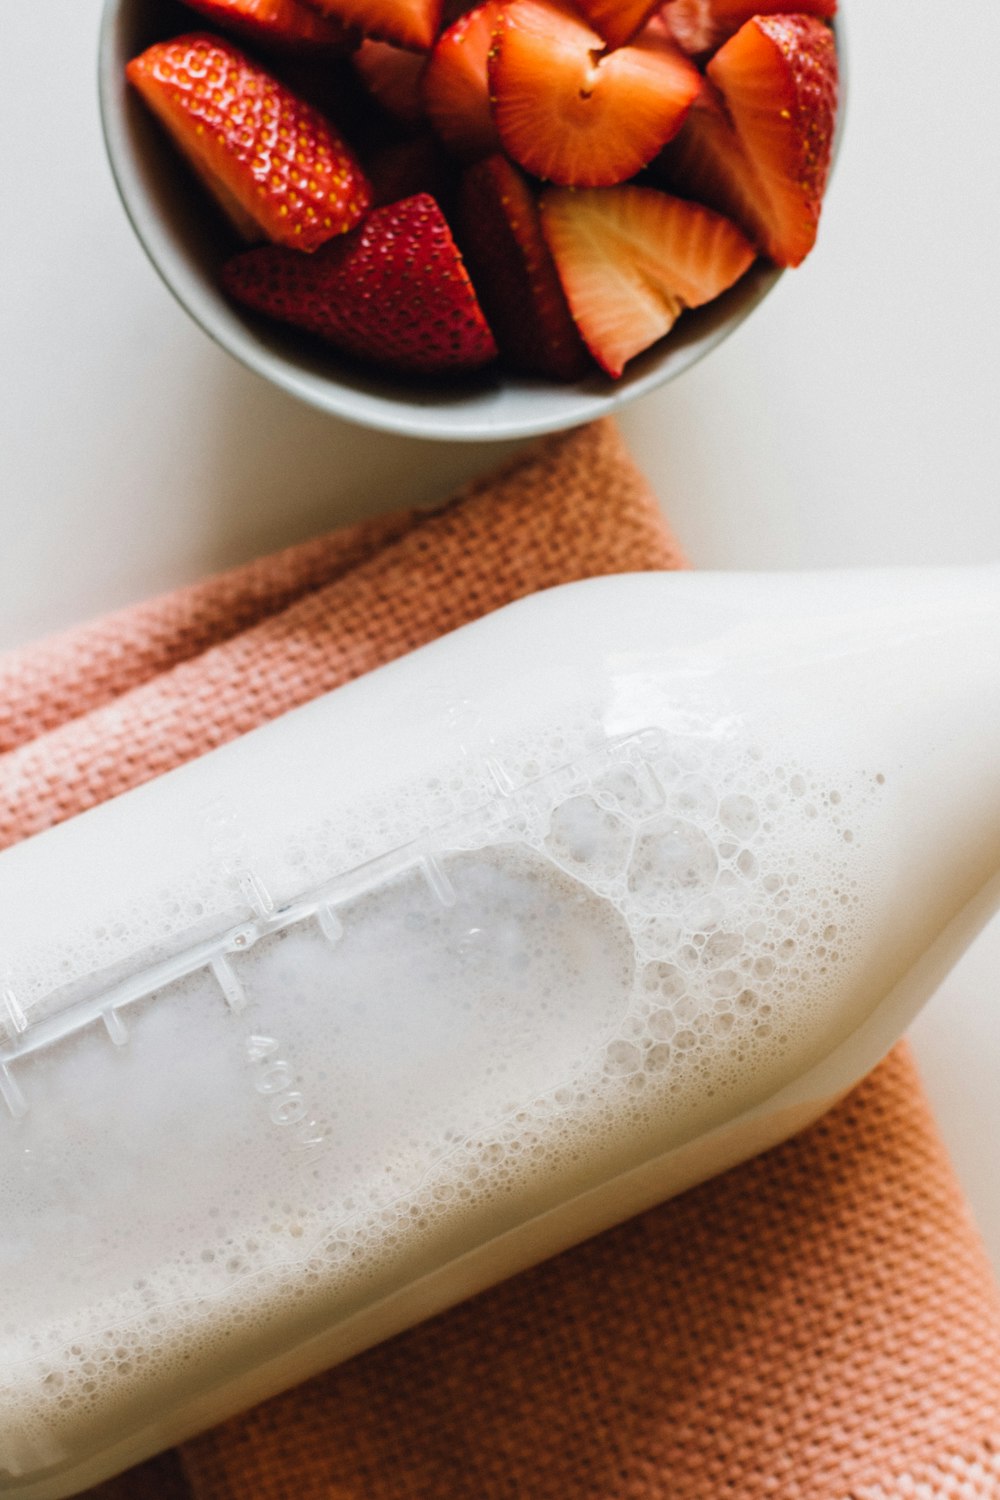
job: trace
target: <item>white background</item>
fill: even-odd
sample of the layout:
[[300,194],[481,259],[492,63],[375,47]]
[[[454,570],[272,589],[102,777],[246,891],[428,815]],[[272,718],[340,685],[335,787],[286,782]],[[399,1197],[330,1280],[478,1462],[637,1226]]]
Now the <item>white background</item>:
[[[1000,49],[1000,5],[956,0],[944,12],[928,0],[844,0],[851,92],[847,132],[817,251],[723,348],[676,384],[632,407],[621,424],[697,566],[731,568],[1000,558],[1000,98],[995,71]],[[146,262],[118,206],[102,151],[94,91],[99,0],[0,0],[0,648],[363,515],[444,495],[455,482],[498,462],[506,446],[451,447],[366,433],[305,409],[238,367],[188,322]],[[996,1262],[1000,1268],[1000,924],[996,922],[943,987],[915,1027],[914,1038],[934,1105]]]

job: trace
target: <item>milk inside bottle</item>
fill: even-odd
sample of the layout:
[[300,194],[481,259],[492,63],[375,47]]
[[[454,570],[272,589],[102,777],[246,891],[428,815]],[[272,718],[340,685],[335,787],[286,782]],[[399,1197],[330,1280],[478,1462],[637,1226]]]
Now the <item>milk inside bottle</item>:
[[638,575],[570,585],[516,604],[145,787],[0,854],[0,1494],[55,1500],[769,1144],[809,1121],[876,1062],[1000,894],[1000,569],[793,576]]

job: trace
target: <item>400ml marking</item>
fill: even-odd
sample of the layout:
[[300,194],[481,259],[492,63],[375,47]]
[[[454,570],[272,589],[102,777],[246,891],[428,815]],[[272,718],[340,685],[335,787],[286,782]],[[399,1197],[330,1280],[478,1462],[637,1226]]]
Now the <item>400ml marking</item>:
[[279,1040],[266,1035],[253,1034],[246,1040],[246,1054],[253,1068],[255,1090],[267,1099],[267,1110],[272,1123],[288,1131],[295,1148],[299,1150],[312,1151],[322,1146],[326,1138],[318,1121],[309,1117],[309,1111],[301,1092],[293,1087],[294,1075],[290,1063],[279,1055],[281,1050]]

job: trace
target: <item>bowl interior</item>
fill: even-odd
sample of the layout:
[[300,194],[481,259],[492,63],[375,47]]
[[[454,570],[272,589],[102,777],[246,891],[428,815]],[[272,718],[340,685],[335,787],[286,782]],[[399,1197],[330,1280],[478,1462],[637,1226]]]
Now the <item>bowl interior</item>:
[[682,373],[730,334],[767,294],[782,273],[760,261],[731,290],[702,309],[685,314],[667,338],[632,361],[616,383],[598,373],[563,387],[545,379],[490,372],[462,376],[460,381],[406,382],[356,365],[288,329],[234,309],[218,288],[219,267],[239,247],[224,217],[192,182],[191,172],[124,77],[125,62],[154,41],[198,29],[197,17],[172,0],[106,0],[101,34],[99,68],[101,112],[109,158],[122,201],[140,241],[164,282],[197,323],[216,341],[247,366],[317,408],[372,427],[427,438],[454,440],[510,439],[566,428],[611,412]]

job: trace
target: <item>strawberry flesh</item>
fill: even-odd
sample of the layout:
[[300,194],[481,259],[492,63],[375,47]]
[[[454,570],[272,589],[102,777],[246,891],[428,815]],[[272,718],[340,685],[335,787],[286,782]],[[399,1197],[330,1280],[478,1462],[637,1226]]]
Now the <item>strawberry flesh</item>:
[[152,46],[127,65],[127,76],[162,122],[244,238],[265,238],[312,252],[326,241],[355,227],[370,204],[370,188],[353,153],[324,117],[229,43],[207,34],[194,34]]
[[422,83],[424,108],[428,119],[445,146],[462,160],[472,161],[499,151],[500,143],[490,104],[488,74],[488,58],[502,7],[494,0],[489,0],[462,16],[443,32],[432,51]]
[[662,0],[576,0],[576,8],[610,47],[616,48],[630,41],[641,29],[662,4]]
[[[685,52],[692,56],[704,56],[714,51],[747,21],[757,15],[771,15],[788,13],[788,0],[668,0],[659,13],[658,19]],[[796,0],[795,12],[830,20],[836,13],[837,0]]]
[[608,52],[602,38],[560,0],[512,0],[503,9],[489,65],[495,119],[505,152],[532,174],[562,185],[592,187],[621,183],[643,168],[678,130],[701,84],[698,70],[662,35],[641,36],[635,44]]
[[405,124],[414,125],[422,122],[423,110],[420,82],[427,61],[425,55],[400,48],[388,43],[365,39],[352,57],[353,65],[373,98],[395,119]]
[[332,17],[345,26],[356,28],[369,38],[393,43],[398,46],[417,51],[428,51],[433,44],[441,23],[443,0],[310,0],[311,4],[326,16]]
[[748,178],[761,220],[760,242],[768,255],[779,265],[797,266],[813,248],[830,164],[838,92],[837,61],[833,37],[827,26],[813,16],[797,15],[754,16],[722,47],[708,64],[708,75],[720,93],[749,166]]
[[700,306],[730,287],[751,266],[754,248],[731,222],[701,205],[674,198],[655,189],[629,186],[599,191],[547,190],[541,201],[543,227],[573,315],[582,336],[598,363],[613,377],[619,377],[627,361],[666,334],[684,309]]
[[657,184],[685,198],[692,198],[733,220],[759,248],[764,249],[768,236],[765,209],[752,169],[713,85],[706,79],[680,131],[650,166],[648,177]]
[[224,266],[223,284],[232,297],[255,311],[318,335],[346,354],[390,370],[428,375],[469,370],[488,364],[496,357],[496,346],[446,222],[433,198],[422,194],[373,211],[358,230],[307,258],[278,245],[258,248],[237,255]]
[[577,379],[593,366],[572,319],[558,275],[543,234],[534,195],[520,171],[499,153],[466,169],[460,189],[456,230],[475,286],[505,362],[513,368],[566,381]]
[[184,0],[185,5],[225,31],[250,44],[275,50],[332,53],[336,55],[351,50],[355,37],[337,22],[321,16],[298,0]]

